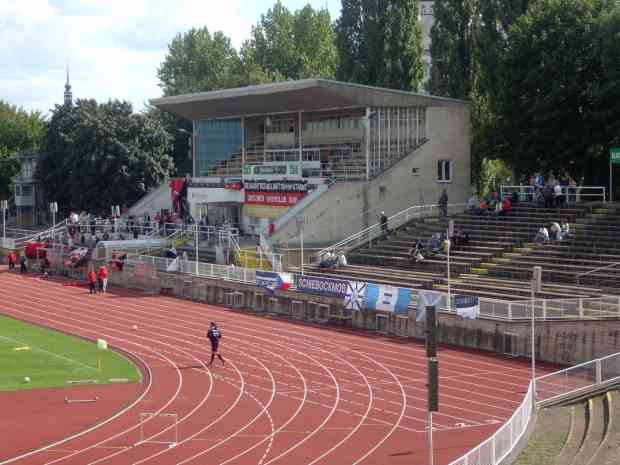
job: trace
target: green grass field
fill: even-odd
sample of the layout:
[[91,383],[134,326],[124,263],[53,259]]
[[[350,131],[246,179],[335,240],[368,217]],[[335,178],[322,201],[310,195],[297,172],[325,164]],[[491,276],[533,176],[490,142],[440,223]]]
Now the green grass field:
[[[2,316],[0,316],[0,391],[11,391],[29,389],[64,387],[71,385],[68,381],[98,380],[99,384],[109,383],[111,379],[126,379],[130,382],[137,382],[140,378],[140,374],[136,366],[127,359],[110,350],[98,351],[96,343],[65,335],[61,333],[45,329]],[[101,370],[98,369],[97,355],[101,356]],[[25,381],[25,377],[30,378],[30,382]]]

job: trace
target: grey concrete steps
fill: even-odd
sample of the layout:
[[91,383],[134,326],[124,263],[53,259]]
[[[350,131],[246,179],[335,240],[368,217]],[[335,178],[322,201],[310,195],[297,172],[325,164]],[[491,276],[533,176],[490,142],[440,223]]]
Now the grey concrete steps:
[[562,449],[555,462],[555,465],[565,465],[570,464],[582,446],[587,430],[589,415],[587,412],[587,402],[571,406],[571,423],[567,439]]
[[588,465],[590,460],[598,450],[603,440],[607,428],[608,416],[605,412],[606,396],[604,395],[588,399],[586,417],[587,421],[586,432],[583,440],[570,465]]
[[590,465],[618,465],[620,462],[620,397],[618,391],[614,390],[609,392],[610,400],[610,412],[609,423],[606,437],[601,444]]

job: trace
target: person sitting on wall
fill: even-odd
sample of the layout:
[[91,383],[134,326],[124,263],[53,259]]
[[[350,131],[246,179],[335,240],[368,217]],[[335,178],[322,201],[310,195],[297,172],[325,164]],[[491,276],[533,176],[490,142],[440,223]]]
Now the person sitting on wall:
[[337,267],[339,268],[343,268],[347,266],[348,264],[345,254],[344,253],[340,253],[337,257]]

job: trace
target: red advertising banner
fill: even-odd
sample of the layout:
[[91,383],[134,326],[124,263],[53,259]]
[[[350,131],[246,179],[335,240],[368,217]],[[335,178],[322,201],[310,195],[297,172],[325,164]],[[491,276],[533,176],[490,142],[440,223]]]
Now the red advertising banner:
[[280,206],[290,206],[294,205],[305,196],[305,192],[289,192],[281,193],[253,191],[245,191],[245,204]]

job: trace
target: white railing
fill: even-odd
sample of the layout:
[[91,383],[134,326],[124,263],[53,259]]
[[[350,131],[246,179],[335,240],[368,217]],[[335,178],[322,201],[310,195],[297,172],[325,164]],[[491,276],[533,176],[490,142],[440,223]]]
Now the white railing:
[[[606,202],[606,187],[596,186],[580,186],[574,187],[562,186],[562,198],[565,204],[573,204],[583,202]],[[513,196],[517,194],[519,202],[533,202],[535,198],[535,193],[542,188],[535,186],[512,186],[502,185],[500,189],[500,194],[502,199],[507,195]]]
[[[179,258],[177,262],[178,268],[172,271],[202,277],[235,281],[245,283],[256,283],[256,270],[248,268],[238,267],[231,265],[220,265],[212,263],[197,262],[190,260],[183,260]],[[175,259],[134,254],[128,254],[124,262],[127,265],[131,265],[146,264],[151,266],[157,271],[164,272],[168,271]],[[111,260],[111,256],[107,258]]]
[[[620,262],[613,262],[613,263],[603,266],[594,269],[587,272],[581,273],[577,275],[576,276],[576,283],[579,284],[584,281],[582,279],[594,273],[597,273],[601,271],[609,270],[616,267],[620,266]],[[600,281],[601,277],[597,276],[594,278]],[[606,277],[601,278],[604,280],[605,278]]]
[[[328,252],[337,251],[346,251],[359,246],[369,241],[379,238],[385,234],[381,223],[379,222],[352,235],[335,244],[323,249],[318,253],[316,258],[318,259]],[[414,219],[419,219],[430,216],[435,214],[439,215],[441,211],[440,205],[425,205],[421,206],[412,206],[389,217],[387,225],[388,230],[392,230],[401,226]],[[448,214],[463,211],[465,204],[450,204],[448,207]]]
[[590,361],[552,373],[536,378],[536,399],[538,405],[560,399],[568,395],[576,394],[580,392],[598,388],[620,381],[620,353],[617,353]]
[[529,387],[524,399],[507,422],[498,429],[493,435],[463,456],[450,463],[450,465],[496,465],[501,463],[505,458],[514,448],[523,435],[527,428],[530,420],[534,405],[533,388],[531,381]]

